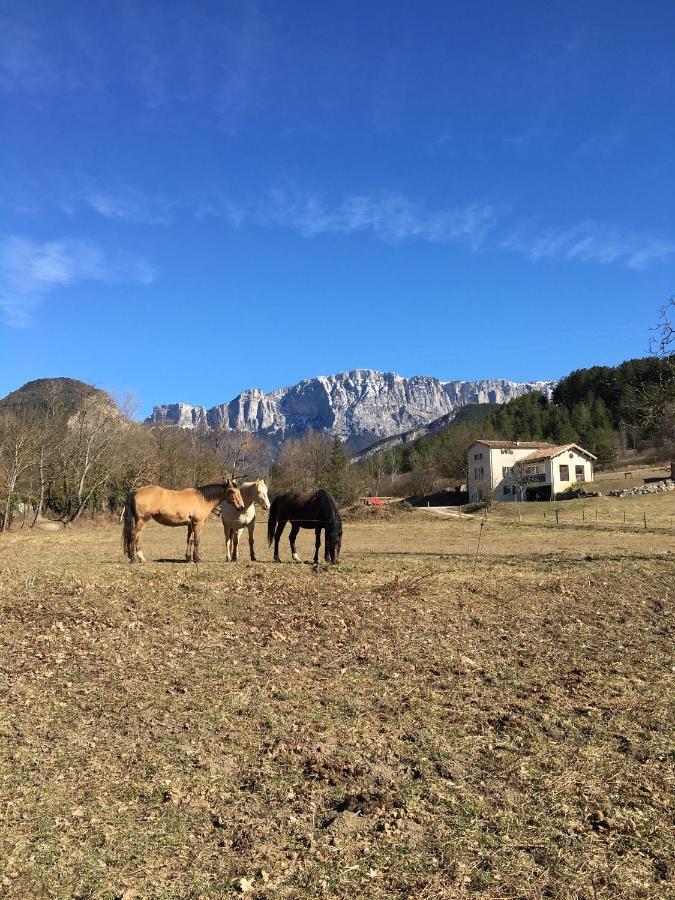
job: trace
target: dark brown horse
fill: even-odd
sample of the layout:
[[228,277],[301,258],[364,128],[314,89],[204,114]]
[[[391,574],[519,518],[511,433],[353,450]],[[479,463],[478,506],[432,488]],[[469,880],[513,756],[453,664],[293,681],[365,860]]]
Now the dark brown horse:
[[288,520],[292,525],[289,538],[293,561],[300,561],[295,548],[295,541],[300,528],[314,529],[316,535],[314,563],[318,565],[318,560],[322,529],[325,529],[325,561],[335,564],[339,563],[342,533],[342,522],[334,499],[326,490],[320,489],[315,494],[292,491],[280,495],[274,499],[270,509],[268,523],[268,542],[271,546],[274,539],[274,559],[279,563],[279,539]]
[[150,519],[168,526],[188,525],[186,560],[199,562],[199,545],[201,533],[209,516],[220,502],[226,501],[239,511],[245,508],[239,489],[233,481],[229,479],[223,483],[209,484],[178,491],[151,485],[130,492],[122,515],[122,535],[124,551],[132,563],[137,559],[144,563],[145,558],[139,546],[141,532]]

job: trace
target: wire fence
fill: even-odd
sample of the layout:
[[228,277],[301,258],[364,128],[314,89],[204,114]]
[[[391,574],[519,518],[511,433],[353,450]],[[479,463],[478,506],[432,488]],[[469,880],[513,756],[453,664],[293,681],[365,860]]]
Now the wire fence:
[[[546,526],[554,527],[609,528],[632,530],[671,530],[675,528],[675,492],[672,496],[672,512],[642,508],[624,508],[595,506],[580,506],[571,501],[556,503],[540,504],[546,508],[540,509],[533,508],[539,504],[527,504],[525,511],[516,504],[512,504],[513,508],[500,508],[497,512],[487,507],[478,514],[471,516],[510,524]],[[459,518],[470,518],[465,513],[459,512]]]

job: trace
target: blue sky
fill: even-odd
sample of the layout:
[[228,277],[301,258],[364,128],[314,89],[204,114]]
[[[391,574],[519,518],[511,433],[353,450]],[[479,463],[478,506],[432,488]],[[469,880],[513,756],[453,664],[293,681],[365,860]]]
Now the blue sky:
[[675,292],[675,7],[671,0],[551,3],[343,2],[86,2],[0,0],[0,396],[33,378],[68,374],[138,398],[143,415],[156,403],[181,400],[210,406],[252,386],[268,390],[314,375],[365,367],[453,379],[503,377],[521,380],[558,377],[576,367],[613,363],[645,353],[659,303]]

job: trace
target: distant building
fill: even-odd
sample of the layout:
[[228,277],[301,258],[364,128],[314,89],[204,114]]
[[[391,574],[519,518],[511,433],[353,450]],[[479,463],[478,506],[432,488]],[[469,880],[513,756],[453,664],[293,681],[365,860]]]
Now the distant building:
[[486,440],[476,442],[468,449],[469,502],[479,502],[490,498],[499,501],[551,499],[577,482],[591,482],[593,478],[593,467],[596,457],[577,444],[554,445],[545,442],[501,441]]

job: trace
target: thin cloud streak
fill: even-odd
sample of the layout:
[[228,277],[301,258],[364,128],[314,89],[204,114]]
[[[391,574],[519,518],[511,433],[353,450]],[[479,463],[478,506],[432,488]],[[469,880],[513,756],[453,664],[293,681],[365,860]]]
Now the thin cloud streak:
[[293,228],[306,237],[332,233],[351,234],[367,232],[386,242],[395,243],[408,239],[418,239],[433,243],[446,243],[459,242],[467,244],[473,249],[478,249],[497,223],[498,210],[490,204],[478,202],[434,212],[423,210],[404,196],[396,193],[389,193],[378,196],[358,195],[348,197],[336,206],[330,207],[318,195],[274,188],[257,219],[259,224]]
[[156,272],[145,260],[111,256],[93,241],[69,238],[40,242],[18,235],[8,235],[0,238],[0,306],[7,324],[13,327],[29,326],[38,308],[49,295],[56,290],[85,281],[108,283],[121,281],[148,284],[155,280]]
[[308,239],[328,235],[369,235],[388,244],[414,240],[435,244],[461,244],[475,252],[501,249],[516,253],[535,263],[545,260],[559,260],[605,265],[616,264],[640,271],[675,256],[675,241],[655,235],[625,231],[606,224],[588,221],[564,228],[512,224],[513,215],[508,207],[478,200],[442,209],[427,209],[400,193],[354,194],[332,203],[320,194],[293,185],[273,188],[258,199],[236,200],[225,190],[215,188],[171,200],[127,186],[108,188],[93,184],[74,187],[55,203],[71,218],[87,210],[115,223],[167,226],[187,216],[202,221],[212,218],[224,220],[232,227],[286,228]]
[[114,192],[94,189],[83,193],[83,203],[104,218],[133,223],[164,225],[172,221],[171,205],[160,199],[156,199],[137,191]]
[[535,236],[530,233],[517,232],[505,239],[501,245],[506,249],[518,252],[534,262],[549,259],[575,260],[605,265],[620,264],[635,270],[641,270],[653,263],[662,262],[675,254],[675,242],[634,233],[628,234],[601,224],[586,222],[567,229],[549,229]]

